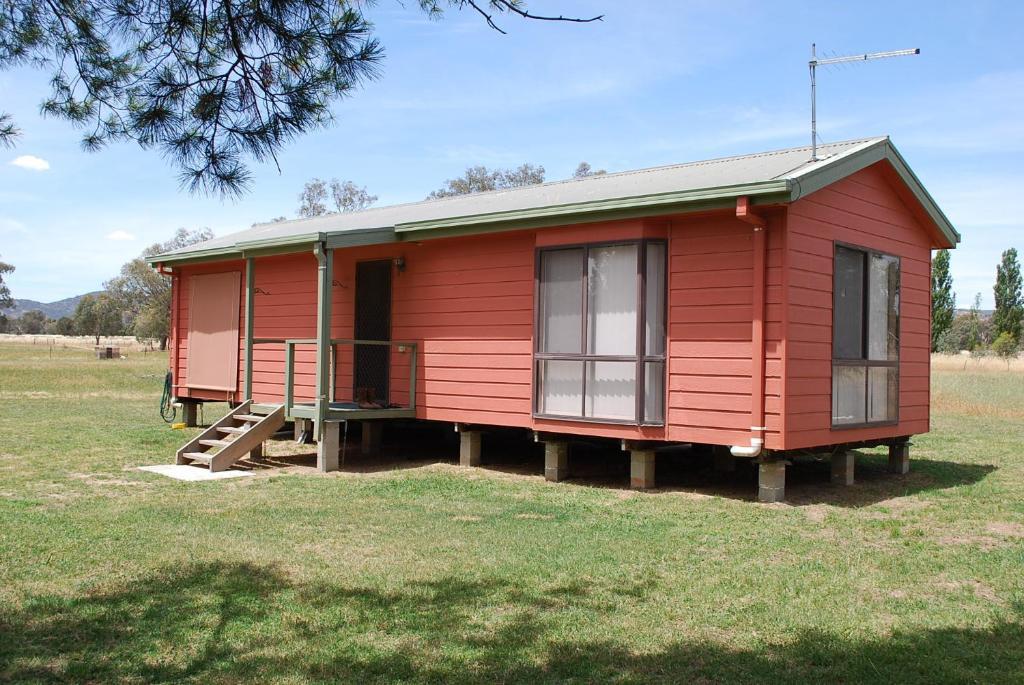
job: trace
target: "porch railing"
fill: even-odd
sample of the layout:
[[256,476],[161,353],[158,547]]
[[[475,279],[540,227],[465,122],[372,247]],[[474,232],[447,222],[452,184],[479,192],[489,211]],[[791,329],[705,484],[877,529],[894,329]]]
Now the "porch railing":
[[[337,358],[338,346],[348,346],[353,347],[353,356],[351,366],[354,375],[356,362],[354,352],[356,346],[386,347],[395,348],[398,353],[409,356],[408,384],[408,409],[416,410],[416,394],[418,355],[418,346],[416,342],[348,339],[340,338],[329,340],[331,345],[328,395],[331,402],[335,401],[335,391],[337,384],[337,374],[339,366]],[[295,401],[295,354],[297,346],[316,345],[318,340],[314,338],[291,339],[285,338],[252,338],[252,345],[273,344],[284,345],[285,351],[284,374],[284,395],[285,415],[291,416]],[[390,356],[387,370],[389,390],[389,397],[382,398],[386,405],[390,405],[390,385],[393,378],[394,365],[390,362],[394,356]],[[358,399],[353,395],[353,402]]]

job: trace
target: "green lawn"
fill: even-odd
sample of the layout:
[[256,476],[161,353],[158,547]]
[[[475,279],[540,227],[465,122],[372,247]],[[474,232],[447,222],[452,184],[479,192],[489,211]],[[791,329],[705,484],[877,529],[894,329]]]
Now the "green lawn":
[[[857,486],[831,487],[823,461],[793,465],[787,505],[757,505],[750,473],[715,477],[703,461],[683,464],[663,490],[642,494],[627,492],[625,476],[546,484],[532,451],[521,476],[510,466],[463,471],[438,459],[421,459],[404,468],[323,476],[289,470],[229,481],[182,483],[134,469],[140,464],[167,463],[186,434],[168,429],[156,413],[165,360],[159,354],[99,362],[77,351],[11,344],[0,346],[0,682],[716,682],[1024,682],[1024,375],[972,367],[935,373],[933,434],[915,439],[911,475],[890,476],[879,451],[859,456]],[[439,442],[416,453],[456,454]]]

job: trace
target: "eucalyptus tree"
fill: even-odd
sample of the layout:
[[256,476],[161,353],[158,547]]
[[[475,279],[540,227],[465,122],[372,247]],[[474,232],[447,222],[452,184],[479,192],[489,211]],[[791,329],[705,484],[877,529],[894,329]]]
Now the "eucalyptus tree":
[[507,169],[489,169],[485,166],[480,165],[467,168],[463,176],[453,179],[446,180],[443,187],[430,193],[427,199],[434,199],[504,189],[520,187],[543,183],[545,179],[545,170],[543,166],[524,163],[518,167]]
[[15,269],[14,265],[0,261],[0,310],[12,307],[14,303],[9,287],[4,281],[4,275],[12,273]]

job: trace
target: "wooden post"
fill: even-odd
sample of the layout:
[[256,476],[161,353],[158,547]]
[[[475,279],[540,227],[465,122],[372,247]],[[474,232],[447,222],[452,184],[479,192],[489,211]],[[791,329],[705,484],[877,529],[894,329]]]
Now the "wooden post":
[[294,440],[299,441],[307,431],[310,431],[311,427],[311,423],[309,419],[297,418],[294,421],[293,430]]
[[416,404],[417,367],[418,361],[418,347],[415,343],[409,346],[410,354],[411,352],[410,369],[410,377],[409,381],[410,385],[409,396],[409,409],[416,410]]
[[315,429],[318,441],[318,465],[322,471],[338,469],[338,422],[330,423],[326,421],[329,403],[330,368],[331,360],[331,323],[333,268],[333,250],[329,249],[322,242],[316,244],[314,250],[318,263],[317,304],[317,323],[315,403]]
[[248,257],[246,261],[246,287],[245,310],[245,362],[244,395],[243,400],[252,400],[253,366],[254,300],[254,258]]
[[265,443],[261,442],[254,448],[250,451],[249,456],[250,460],[256,462],[260,462],[264,461]]
[[194,402],[182,402],[182,415],[183,421],[187,427],[196,427],[198,424],[197,417],[198,419],[198,404]]
[[285,342],[285,386],[284,390],[285,406],[286,415],[291,414],[294,403],[294,355],[295,347],[294,343]]

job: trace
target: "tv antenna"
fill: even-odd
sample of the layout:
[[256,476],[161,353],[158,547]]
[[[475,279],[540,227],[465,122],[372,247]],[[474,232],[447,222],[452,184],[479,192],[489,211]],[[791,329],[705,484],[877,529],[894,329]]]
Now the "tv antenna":
[[818,59],[816,52],[816,45],[812,42],[811,51],[811,58],[808,63],[810,75],[811,93],[811,114],[812,162],[817,161],[816,100],[816,67],[844,63],[859,62],[876,59],[915,55],[920,54],[920,48],[859,54],[844,56],[836,56]]

